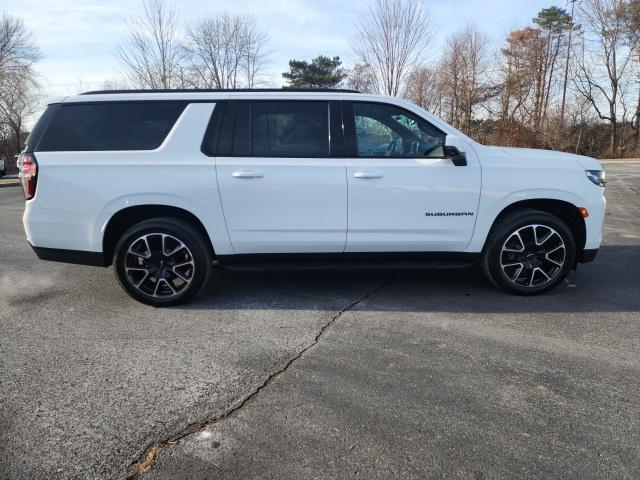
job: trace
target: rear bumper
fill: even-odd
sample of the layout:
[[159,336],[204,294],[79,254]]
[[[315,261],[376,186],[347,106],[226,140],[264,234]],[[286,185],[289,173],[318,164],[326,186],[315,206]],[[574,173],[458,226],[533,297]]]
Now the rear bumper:
[[43,260],[67,263],[74,264],[105,267],[107,264],[104,259],[104,256],[102,252],[94,252],[74,250],[69,250],[52,248],[36,247],[30,244],[37,256]]
[[101,252],[103,250],[101,229],[97,228],[97,215],[92,212],[52,209],[40,207],[37,202],[38,192],[36,198],[25,202],[25,209],[23,217],[23,224],[27,239],[31,244],[42,248],[63,249],[74,251]]
[[584,249],[581,258],[579,259],[580,263],[587,263],[592,262],[595,258],[598,252],[598,251],[597,247],[596,249]]

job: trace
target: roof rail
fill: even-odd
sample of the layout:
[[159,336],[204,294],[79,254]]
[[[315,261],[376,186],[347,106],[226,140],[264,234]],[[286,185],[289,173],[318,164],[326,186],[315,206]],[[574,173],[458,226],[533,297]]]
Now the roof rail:
[[134,89],[112,90],[100,90],[84,92],[80,95],[114,94],[129,93],[207,93],[230,92],[256,92],[260,93],[265,92],[326,92],[349,93],[362,93],[358,91],[350,89],[314,88],[295,88],[284,87],[280,88],[251,88],[229,89]]

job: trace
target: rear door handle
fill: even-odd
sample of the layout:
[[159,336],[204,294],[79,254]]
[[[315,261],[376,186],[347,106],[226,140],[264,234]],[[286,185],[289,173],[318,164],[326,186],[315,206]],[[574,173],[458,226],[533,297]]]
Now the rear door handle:
[[377,172],[355,172],[353,176],[356,178],[367,179],[371,179],[382,178],[385,176],[381,173]]
[[235,178],[263,178],[264,176],[265,175],[261,172],[251,171],[236,171],[238,172],[233,172],[232,175]]

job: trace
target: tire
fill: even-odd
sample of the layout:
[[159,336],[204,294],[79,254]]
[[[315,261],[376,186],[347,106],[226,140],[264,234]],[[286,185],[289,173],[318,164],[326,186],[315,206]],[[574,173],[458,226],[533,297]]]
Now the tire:
[[161,217],[144,221],[128,229],[120,238],[115,248],[114,269],[119,283],[126,292],[137,301],[156,307],[165,307],[183,303],[198,293],[208,280],[212,269],[212,257],[207,242],[199,232],[189,224],[177,219]]
[[523,210],[510,213],[499,219],[492,229],[482,252],[481,265],[485,274],[493,284],[507,292],[518,295],[534,295],[543,293],[553,289],[563,281],[575,264],[576,256],[576,245],[574,236],[565,223],[557,217],[545,212],[534,210]]

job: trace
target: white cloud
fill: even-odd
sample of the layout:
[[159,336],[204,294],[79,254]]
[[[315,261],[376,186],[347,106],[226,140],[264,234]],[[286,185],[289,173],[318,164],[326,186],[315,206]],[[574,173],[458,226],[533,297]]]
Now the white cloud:
[[[126,31],[126,19],[141,7],[137,0],[21,0],[0,0],[0,9],[20,15],[34,32],[34,38],[43,51],[44,57],[38,67],[49,95],[69,94],[76,91],[80,80],[83,87],[100,88],[103,81],[116,77],[118,64],[114,56],[115,46]],[[256,0],[207,2],[196,0],[177,0],[176,5],[183,22],[190,22],[209,13],[224,11],[253,14],[270,35],[269,48],[272,52],[269,74],[272,84],[277,85],[282,81],[280,73],[286,71],[289,58],[309,59],[319,54],[338,55],[348,62],[351,58],[349,44],[356,20],[366,13],[373,1],[363,0],[342,1],[336,0]],[[446,36],[469,22],[474,22],[498,41],[507,30],[515,25],[525,25],[542,8],[558,2],[542,0],[423,0],[430,10],[437,33],[430,54],[436,57]]]

